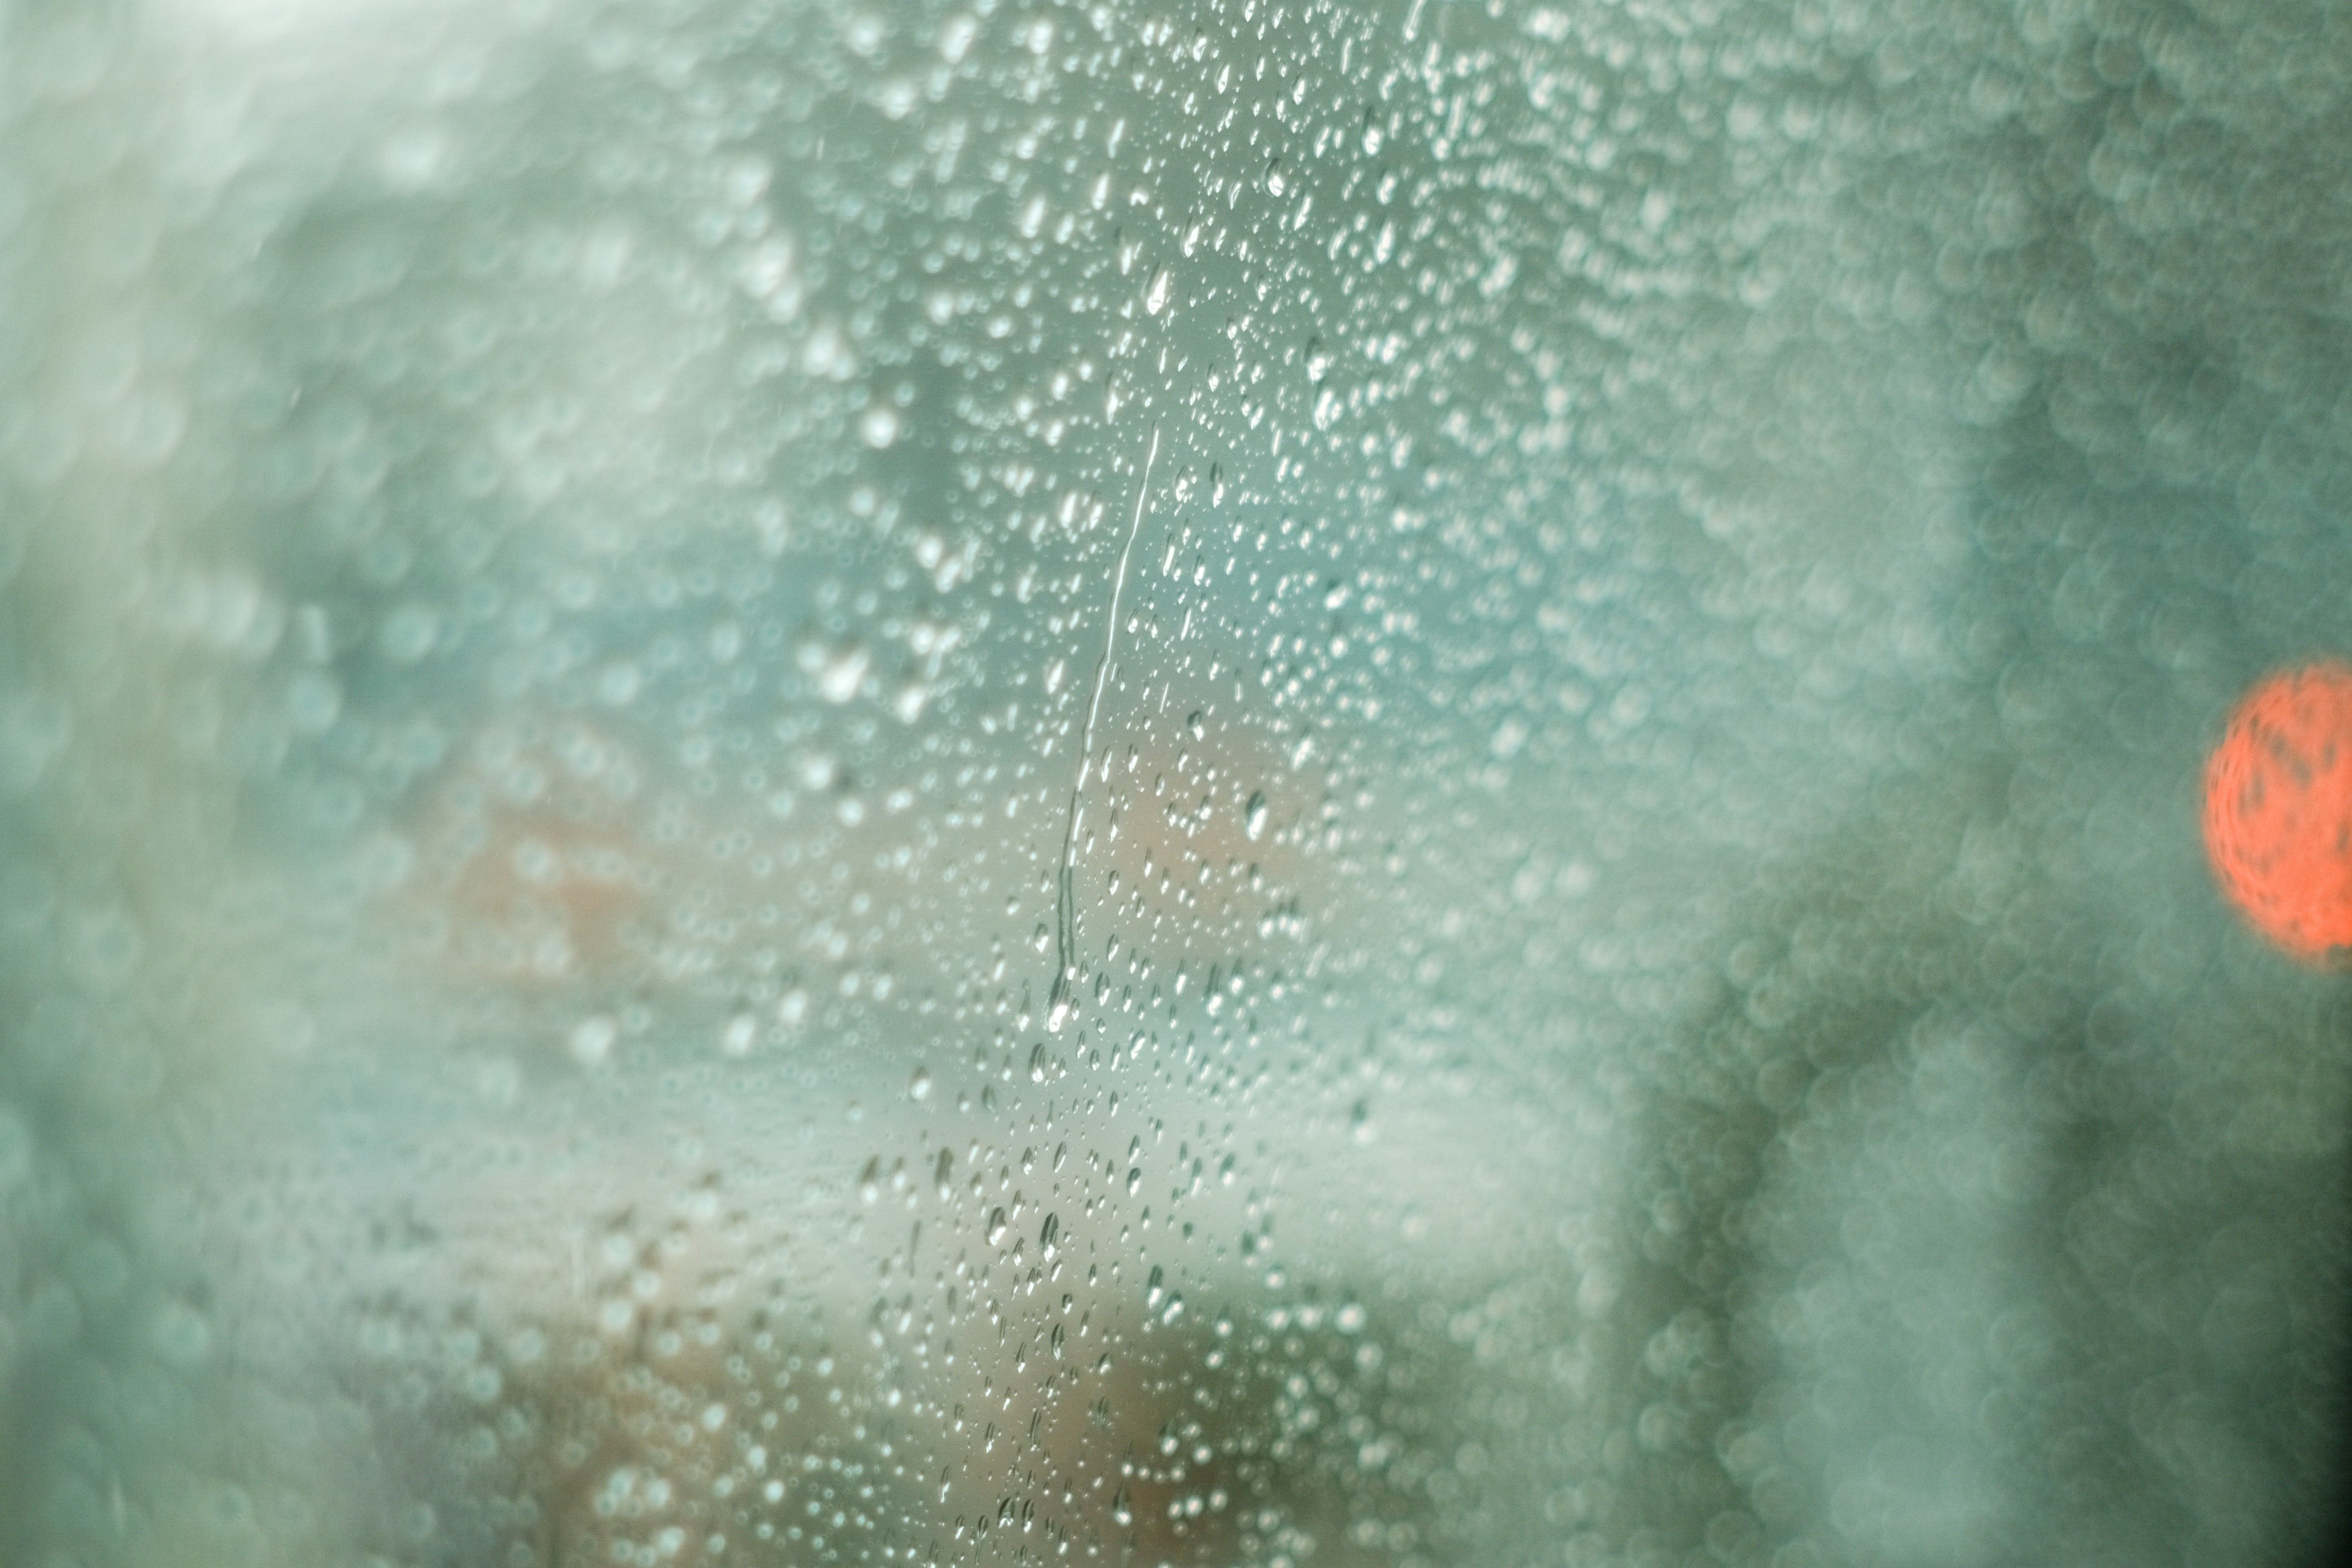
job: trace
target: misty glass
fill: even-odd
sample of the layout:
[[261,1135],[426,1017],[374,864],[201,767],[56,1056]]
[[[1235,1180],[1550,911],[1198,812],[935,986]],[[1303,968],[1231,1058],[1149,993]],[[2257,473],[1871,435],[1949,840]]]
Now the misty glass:
[[0,0],[0,1563],[34,1568],[713,1568],[735,1564],[2195,1566],[2322,1561],[2342,1436],[2349,1014],[2337,973],[2275,953],[2229,912],[2199,842],[2200,771],[2233,700],[2265,670],[2352,646],[2352,28],[2341,5],[2238,0]]

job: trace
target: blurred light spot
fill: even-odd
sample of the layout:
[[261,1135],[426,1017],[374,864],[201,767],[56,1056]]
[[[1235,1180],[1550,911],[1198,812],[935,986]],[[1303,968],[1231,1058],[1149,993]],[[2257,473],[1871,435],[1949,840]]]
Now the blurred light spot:
[[2223,889],[2234,904],[2266,938],[2298,957],[2313,958],[2352,944],[2352,667],[2328,660],[2266,679],[2240,702],[2206,772],[2204,829],[2208,851]]

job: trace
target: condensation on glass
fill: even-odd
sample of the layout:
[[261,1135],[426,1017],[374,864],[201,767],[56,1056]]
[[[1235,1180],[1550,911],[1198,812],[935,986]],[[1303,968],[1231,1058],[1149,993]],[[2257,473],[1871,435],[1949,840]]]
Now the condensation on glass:
[[2351,645],[2350,32],[2330,5],[1669,0],[0,0],[0,1562],[34,1568],[718,1568],[732,1564],[2252,1564],[2320,1560],[2339,1458],[2351,1025],[2338,977],[2270,952],[2217,898],[2197,842],[2199,771],[2233,697],[2268,668]]

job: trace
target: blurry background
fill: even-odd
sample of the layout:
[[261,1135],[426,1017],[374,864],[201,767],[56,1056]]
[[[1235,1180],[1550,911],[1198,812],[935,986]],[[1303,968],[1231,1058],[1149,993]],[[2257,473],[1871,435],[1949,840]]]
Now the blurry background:
[[2330,1561],[2344,1423],[2347,1010],[2340,980],[2265,949],[2215,894],[2198,842],[2200,773],[2233,699],[2264,670],[2349,643],[2351,20],[2334,4],[802,4],[797,0],[0,0],[0,1561],[12,1564],[1301,1563],[2228,1564]]

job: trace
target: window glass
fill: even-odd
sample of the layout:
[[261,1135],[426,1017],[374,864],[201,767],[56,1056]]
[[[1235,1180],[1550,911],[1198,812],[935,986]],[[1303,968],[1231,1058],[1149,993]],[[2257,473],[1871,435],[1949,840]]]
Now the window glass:
[[38,1568],[719,1568],[724,1564],[2251,1564],[2324,1559],[2342,1437],[2347,1021],[2343,984],[2352,656],[2345,18],[2333,5],[1695,0],[0,0],[0,1562]]

